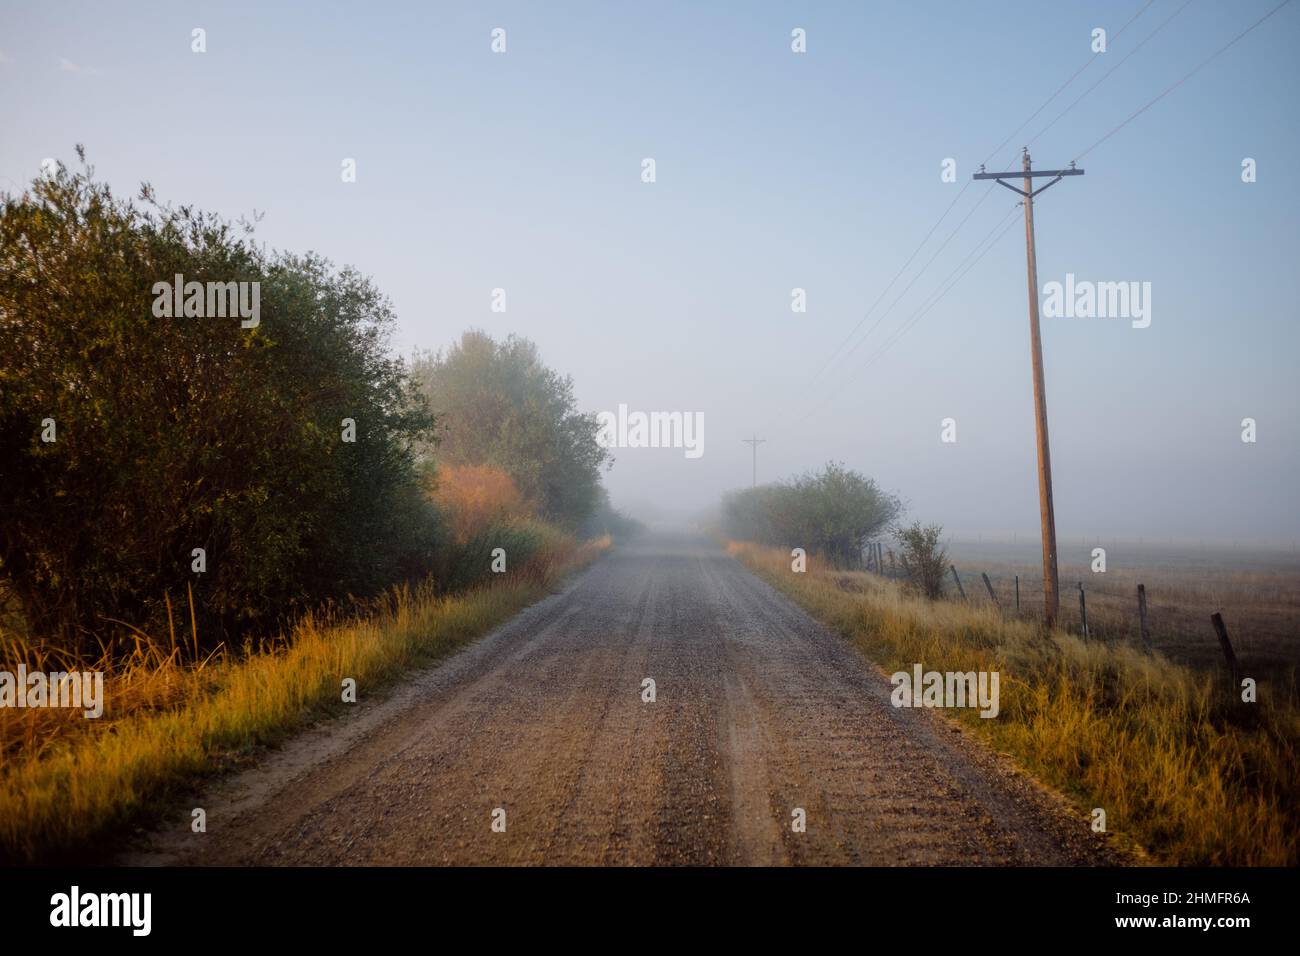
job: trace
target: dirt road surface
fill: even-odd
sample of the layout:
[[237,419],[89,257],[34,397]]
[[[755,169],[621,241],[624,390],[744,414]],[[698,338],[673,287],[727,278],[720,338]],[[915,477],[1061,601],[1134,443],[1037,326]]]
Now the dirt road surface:
[[[139,864],[485,864],[797,864],[940,865],[1079,864],[1112,862],[1083,819],[933,711],[891,707],[889,680],[854,650],[706,540],[659,536],[621,546],[572,582],[481,641],[384,695],[365,693],[353,716],[325,721],[193,801],[207,812],[207,833],[191,833],[189,805],[119,862]],[[655,680],[656,701],[642,701],[644,679]],[[493,831],[493,811],[504,810],[505,832]],[[797,807],[806,814],[806,832],[793,828]]]

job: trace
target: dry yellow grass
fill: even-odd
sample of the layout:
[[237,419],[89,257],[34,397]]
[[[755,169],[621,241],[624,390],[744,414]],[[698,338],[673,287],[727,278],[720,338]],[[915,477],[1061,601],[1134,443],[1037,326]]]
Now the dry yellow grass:
[[[1300,655],[1300,573],[1284,558],[1274,567],[1232,567],[1230,554],[1219,564],[1190,562],[1199,555],[1192,551],[1187,565],[1150,563],[1165,557],[1158,552],[1129,557],[1132,567],[1112,567],[1104,574],[1093,574],[1087,564],[1060,562],[1061,604],[1060,626],[1075,633],[1081,632],[1077,582],[1085,585],[1090,635],[1095,638],[1140,646],[1136,591],[1138,583],[1145,584],[1149,610],[1149,628],[1154,647],[1173,660],[1197,670],[1223,670],[1224,660],[1209,616],[1221,610],[1245,673],[1275,688],[1278,697],[1300,704],[1296,662]],[[975,604],[989,601],[978,573],[987,571],[1003,608],[1014,609],[1014,577],[1018,574],[1026,618],[1041,616],[1042,588],[1041,567],[981,555],[976,546],[966,544],[953,560],[963,577],[968,598]]]
[[1288,705],[1267,699],[1244,705],[1222,680],[1129,647],[1087,642],[1058,630],[1049,636],[1032,622],[1005,619],[995,608],[947,601],[931,602],[906,595],[898,585],[870,574],[837,572],[810,560],[807,573],[792,573],[788,551],[732,542],[728,551],[817,617],[856,644],[868,658],[890,671],[921,664],[939,671],[998,670],[1001,674],[1001,715],[986,721],[965,710],[955,714],[996,747],[1073,800],[1081,810],[1106,809],[1107,829],[1157,862],[1193,865],[1297,865],[1300,836],[1300,787],[1297,761],[1300,715]]
[[341,681],[353,677],[360,695],[373,694],[380,686],[486,632],[543,596],[559,576],[588,562],[610,545],[608,538],[586,544],[557,546],[558,538],[538,559],[504,581],[441,598],[427,591],[396,591],[383,609],[367,617],[330,622],[306,618],[278,645],[246,656],[211,659],[199,666],[182,666],[173,650],[143,642],[133,662],[106,677],[106,715],[95,721],[52,709],[6,711],[22,724],[7,723],[0,779],[0,859],[30,863],[52,862],[70,853],[82,859],[105,850],[120,828],[162,807],[168,799],[229,760],[275,741],[311,719],[341,708]]

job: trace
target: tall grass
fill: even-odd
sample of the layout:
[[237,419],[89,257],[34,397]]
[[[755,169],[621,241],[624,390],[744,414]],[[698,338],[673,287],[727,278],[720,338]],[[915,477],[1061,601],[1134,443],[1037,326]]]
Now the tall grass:
[[894,583],[870,574],[836,572],[812,559],[805,574],[792,573],[788,551],[732,542],[729,552],[857,646],[867,657],[891,672],[921,662],[928,671],[998,670],[1001,675],[1001,713],[997,719],[982,719],[967,709],[951,712],[1046,782],[1064,792],[1085,814],[1098,806],[1106,811],[1107,829],[1157,862],[1194,865],[1296,865],[1300,853],[1300,775],[1297,771],[1300,714],[1262,688],[1259,703],[1247,704],[1224,681],[1129,647],[1087,642],[1058,630],[1046,635],[1035,623],[1005,619],[994,607],[909,597]]
[[[29,863],[93,857],[108,849],[124,825],[145,820],[226,760],[278,740],[314,717],[341,710],[342,679],[354,678],[360,695],[373,694],[376,688],[486,632],[544,595],[561,575],[588,562],[611,543],[606,539],[579,545],[561,534],[532,529],[537,538],[530,559],[461,594],[442,594],[431,585],[394,591],[369,614],[335,619],[307,616],[277,643],[245,653],[211,658],[197,664],[182,664],[174,635],[165,646],[142,637],[136,654],[125,665],[106,660],[106,714],[97,721],[54,709],[7,711],[0,774],[0,859]],[[9,714],[27,722],[16,731]]]
[[566,534],[546,522],[528,518],[512,518],[494,521],[472,531],[436,558],[434,575],[441,590],[451,592],[463,591],[490,573],[497,548],[503,551],[508,573],[514,567],[528,567],[535,573],[547,574],[552,563],[565,553]]

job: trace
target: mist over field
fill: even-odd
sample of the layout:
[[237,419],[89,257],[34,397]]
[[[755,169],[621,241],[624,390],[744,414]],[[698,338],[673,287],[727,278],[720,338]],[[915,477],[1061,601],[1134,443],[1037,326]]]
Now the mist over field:
[[[1015,195],[970,177],[1000,142],[988,169],[1017,169],[1022,144],[1042,169],[1062,166],[1270,9],[1272,4],[1157,4],[1116,35],[1142,5],[1116,2],[1092,6],[1008,6],[996,16],[967,4],[747,5],[744,12],[668,4],[636,25],[600,5],[555,13],[530,4],[402,9],[402,29],[373,29],[359,45],[350,6],[327,3],[312,15],[243,2],[202,11],[207,53],[159,40],[190,33],[196,13],[165,3],[133,5],[132,15],[91,4],[6,6],[0,16],[9,134],[0,145],[0,184],[12,188],[81,141],[104,178],[128,193],[140,182],[232,217],[259,212],[259,242],[317,252],[369,274],[395,305],[397,352],[449,346],[468,327],[533,339],[547,363],[572,377],[581,409],[697,412],[707,424],[704,455],[689,460],[676,449],[620,449],[606,480],[615,503],[650,518],[696,513],[750,480],[750,436],[760,437],[758,480],[784,479],[833,459],[865,472],[907,499],[912,514],[969,532],[1034,532],[1037,512],[1022,229],[1014,227],[885,353],[878,352],[1016,203]],[[1059,184],[1036,201],[1039,281],[1150,282],[1150,326],[1105,318],[1043,318],[1044,354],[1059,525],[1064,533],[1292,545],[1300,535],[1293,480],[1300,458],[1295,214],[1300,187],[1288,164],[1297,152],[1295,14],[1285,9],[1086,156],[1086,176]],[[1023,124],[1089,55],[1092,29],[1109,27],[1112,47],[1029,123]],[[875,310],[868,311],[961,190],[966,192]],[[491,56],[489,31],[507,23],[508,53]],[[904,295],[910,281],[973,208],[971,217]],[[956,419],[957,442],[940,443],[941,421]],[[1240,441],[1245,417],[1258,421],[1257,443]],[[340,183],[342,159],[356,160],[356,182]],[[793,27],[806,31],[806,53],[791,52]],[[1242,182],[1242,159],[1257,161],[1257,181]],[[655,182],[641,181],[643,158],[656,161]],[[806,312],[792,312],[793,289],[806,291]],[[940,179],[946,158],[956,160],[954,182]],[[493,289],[506,290],[505,311],[494,311]]]

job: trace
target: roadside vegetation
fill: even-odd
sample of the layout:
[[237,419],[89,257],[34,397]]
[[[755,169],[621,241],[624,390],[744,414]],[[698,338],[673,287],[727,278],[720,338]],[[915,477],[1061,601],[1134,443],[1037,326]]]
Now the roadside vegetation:
[[[984,720],[964,708],[947,712],[1042,780],[1068,796],[1085,816],[1095,808],[1105,809],[1107,830],[1154,862],[1185,865],[1296,865],[1300,860],[1300,778],[1296,773],[1300,715],[1286,700],[1262,687],[1258,703],[1241,703],[1240,692],[1217,675],[1197,672],[1131,646],[1089,641],[1057,629],[1047,634],[1037,622],[1008,618],[994,606],[936,599],[933,572],[906,583],[869,573],[841,570],[827,558],[810,557],[806,573],[793,573],[790,549],[803,541],[791,537],[779,547],[732,541],[727,548],[738,559],[852,643],[888,673],[919,663],[938,671],[1000,671],[1001,707],[998,719]],[[940,570],[943,562],[920,525],[900,539],[900,553]]]
[[942,529],[939,525],[922,526],[919,522],[914,522],[911,526],[895,529],[894,536],[898,545],[898,559],[903,575],[904,587],[913,594],[918,594],[930,600],[936,600],[944,595],[944,579],[949,558],[941,543]]
[[[83,159],[81,169],[38,178],[22,194],[0,196],[0,513],[0,671],[103,673],[105,715],[87,720],[79,709],[5,706],[0,712],[0,857],[41,863],[109,836],[160,808],[195,779],[342,705],[341,681],[352,677],[361,695],[501,623],[636,526],[612,508],[600,480],[609,455],[596,441],[596,418],[576,410],[571,381],[546,367],[531,342],[469,332],[446,353],[421,353],[411,365],[388,353],[392,307],[368,278],[316,256],[268,251],[253,241],[251,229],[187,207],[163,206],[146,185],[135,199],[121,199],[96,178]],[[225,314],[159,315],[153,287],[178,276],[186,283],[256,283],[261,308],[256,322]]]
[[[192,666],[164,647],[143,644],[132,658],[83,665],[105,671],[106,712],[99,720],[84,720],[79,712],[46,708],[13,711],[5,716],[6,754],[0,781],[0,861],[47,864],[64,859],[87,860],[110,851],[125,828],[169,811],[202,777],[234,765],[318,718],[343,714],[342,681],[355,680],[358,700],[372,698],[386,684],[434,661],[487,632],[549,593],[562,576],[587,564],[611,543],[607,539],[581,543],[558,532],[505,582],[484,584],[460,594],[440,595],[430,587],[398,588],[374,602],[373,609],[346,617],[310,613],[258,653],[246,656],[222,655]],[[37,662],[54,671],[55,662]]]
[[[490,466],[508,475],[521,502],[557,525],[572,530],[580,529],[601,502],[600,472],[609,460],[609,452],[596,441],[596,415],[577,411],[572,380],[544,366],[534,344],[514,335],[499,343],[481,331],[467,331],[456,344],[444,352],[418,353],[412,365],[411,377],[445,421],[437,436],[436,458],[444,467]],[[432,456],[436,447],[426,442],[420,450]]]
[[722,508],[722,529],[730,538],[769,544],[790,544],[821,555],[837,567],[860,568],[866,543],[888,527],[904,511],[900,499],[881,490],[873,480],[832,461],[819,470],[789,480],[733,492],[724,497]]

